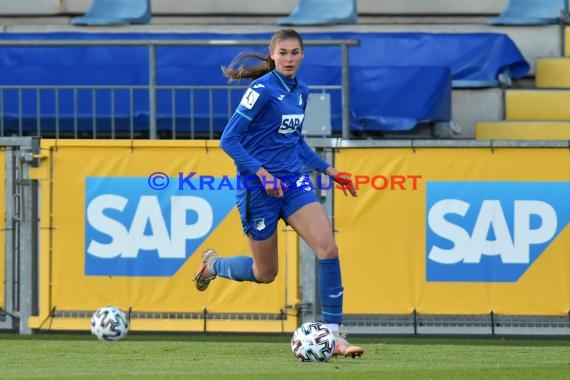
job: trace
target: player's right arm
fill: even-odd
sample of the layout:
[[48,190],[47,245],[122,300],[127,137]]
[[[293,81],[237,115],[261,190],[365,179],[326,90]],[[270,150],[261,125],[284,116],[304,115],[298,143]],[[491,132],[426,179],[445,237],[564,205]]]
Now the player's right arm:
[[279,197],[283,195],[283,191],[280,180],[272,176],[262,165],[258,160],[251,156],[243,146],[241,142],[243,136],[249,133],[250,124],[253,120],[261,111],[267,101],[267,97],[264,93],[265,87],[257,85],[253,84],[246,91],[240,103],[223,132],[220,143],[221,148],[233,159],[239,171],[247,176],[252,175],[257,175],[260,179],[268,194]]
[[254,119],[263,109],[267,101],[267,96],[264,92],[265,86],[253,82],[250,86],[244,93],[240,102],[231,118],[225,128],[221,138],[220,145],[223,150],[233,159],[241,174],[254,175],[261,168],[261,163],[253,157],[246,151],[241,142],[243,137],[250,132],[250,124]]
[[233,159],[240,172],[249,175],[255,174],[262,166],[260,162],[253,157],[246,151],[241,142],[242,136],[247,133],[250,121],[237,112],[235,112],[228,123],[222,135],[220,143],[221,148]]

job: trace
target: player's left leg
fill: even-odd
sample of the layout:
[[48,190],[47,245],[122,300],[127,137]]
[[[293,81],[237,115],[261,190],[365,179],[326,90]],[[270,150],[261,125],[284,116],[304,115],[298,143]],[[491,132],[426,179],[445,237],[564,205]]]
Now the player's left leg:
[[238,193],[238,204],[243,230],[248,238],[252,256],[243,255],[230,257],[219,257],[214,250],[208,249],[203,254],[201,263],[194,279],[197,290],[204,291],[212,280],[218,276],[235,281],[245,281],[261,283],[271,283],[278,273],[278,263],[277,236],[276,231],[281,209],[282,199],[268,195],[262,190],[247,188]]
[[201,291],[205,291],[209,285],[212,280],[216,278],[216,274],[213,268],[214,263],[219,259],[217,252],[212,249],[206,249],[202,254],[200,266],[194,278],[194,282],[197,290]]
[[277,236],[275,232],[267,238],[262,240],[256,240],[248,233],[249,243],[253,257],[243,255],[230,257],[221,257],[212,249],[208,249],[204,251],[199,269],[196,274],[194,280],[197,290],[202,291],[206,290],[210,282],[218,276],[235,281],[245,281],[263,283],[271,283],[277,275],[278,269]]

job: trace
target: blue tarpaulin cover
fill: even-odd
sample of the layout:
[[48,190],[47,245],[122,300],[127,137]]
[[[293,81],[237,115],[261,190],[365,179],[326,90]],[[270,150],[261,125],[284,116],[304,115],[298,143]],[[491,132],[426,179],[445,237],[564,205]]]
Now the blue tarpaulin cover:
[[[529,65],[517,47],[507,35],[495,33],[379,33],[338,32],[334,33],[303,33],[304,39],[359,39],[360,46],[350,48],[351,131],[409,130],[421,121],[443,121],[451,119],[451,88],[459,86],[496,86],[498,75],[505,72],[514,80],[528,74]],[[143,86],[148,84],[148,49],[144,47],[4,47],[0,49],[0,86],[9,85],[116,85]],[[244,50],[266,53],[267,47],[158,47],[157,52],[157,81],[160,86],[185,85],[226,85],[227,81],[220,71],[220,66],[229,64],[233,57]],[[24,124],[24,129],[34,130],[37,125],[37,109],[41,109],[43,129],[56,122],[51,119],[58,115],[60,129],[72,128],[72,92],[59,92],[57,110],[54,91],[45,90],[38,106],[35,93],[23,93],[23,105],[19,104],[15,90],[3,90],[2,97],[3,122],[5,130]],[[269,40],[271,33],[237,34],[193,33],[178,34],[154,33],[65,33],[22,34],[12,33],[0,34],[1,40],[14,39],[213,39],[223,40],[256,39]],[[299,76],[310,85],[341,85],[341,52],[339,47],[311,47],[306,48],[304,61]],[[212,122],[214,131],[219,132],[223,129],[230,110],[239,102],[242,89],[237,89],[230,99],[220,93],[214,96],[214,118],[209,117],[209,98],[194,97],[194,114],[196,131],[208,131]],[[92,129],[93,102],[102,124],[108,123],[111,111],[110,92],[101,91],[93,98],[90,93],[79,94],[79,128]],[[159,129],[168,130],[172,125],[172,99],[167,91],[158,91],[157,100]],[[148,93],[144,89],[135,93],[134,118],[136,129],[148,129]],[[176,95],[177,130],[182,130],[190,126],[190,101],[188,96]],[[113,113],[118,119],[115,129],[127,125],[130,106],[125,94],[117,93]],[[341,130],[341,100],[338,94],[332,94],[332,125],[334,133]],[[22,106],[23,118],[18,118]]]

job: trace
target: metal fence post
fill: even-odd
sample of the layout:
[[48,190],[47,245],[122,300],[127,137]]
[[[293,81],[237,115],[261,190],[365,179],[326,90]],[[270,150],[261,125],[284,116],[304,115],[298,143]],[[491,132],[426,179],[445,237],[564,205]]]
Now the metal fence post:
[[37,313],[37,293],[38,255],[37,251],[38,243],[38,222],[37,211],[38,207],[37,190],[37,183],[30,179],[29,170],[34,164],[33,154],[39,153],[39,138],[31,138],[28,145],[20,148],[18,159],[18,168],[19,176],[17,186],[19,187],[20,199],[20,219],[15,222],[19,224],[19,277],[20,281],[19,288],[19,330],[20,334],[31,334],[32,332],[28,324],[29,317]]
[[341,65],[342,89],[342,139],[350,139],[350,97],[349,93],[350,89],[349,68],[349,52],[348,45],[344,44],[341,47],[342,61]]
[[13,329],[17,320],[20,334],[31,334],[31,330],[28,324],[28,318],[37,312],[37,283],[38,255],[37,251],[38,225],[37,211],[38,207],[37,196],[37,184],[29,178],[29,170],[34,164],[33,154],[39,152],[39,138],[0,138],[0,146],[7,147],[5,170],[6,184],[6,248],[5,309],[9,314],[4,327]]
[[148,87],[149,95],[149,139],[157,139],[157,106],[156,102],[157,100],[156,91],[157,81],[156,58],[156,45],[151,43],[148,47],[149,51],[149,89]]
[[1,169],[5,170],[5,195],[4,199],[5,205],[5,243],[4,252],[5,256],[4,291],[4,305],[0,305],[3,309],[2,314],[3,320],[0,324],[0,328],[13,329],[15,322],[15,311],[17,307],[17,296],[15,286],[15,259],[14,255],[15,243],[15,232],[13,224],[14,208],[14,174],[14,161],[12,151],[7,149],[5,152],[5,167]]

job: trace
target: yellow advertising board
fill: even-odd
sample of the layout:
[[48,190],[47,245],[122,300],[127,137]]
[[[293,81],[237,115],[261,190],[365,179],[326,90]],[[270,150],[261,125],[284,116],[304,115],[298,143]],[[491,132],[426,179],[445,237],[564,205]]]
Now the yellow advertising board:
[[335,157],[336,168],[350,173],[360,189],[358,198],[345,197],[336,190],[334,205],[336,235],[342,261],[345,292],[345,314],[409,314],[415,311],[420,314],[487,314],[491,311],[505,315],[567,315],[570,305],[570,158],[567,148],[416,148],[351,148],[339,150]]
[[[30,319],[31,329],[87,329],[88,314],[101,306],[114,305],[133,313],[133,330],[198,331],[292,331],[298,324],[297,312],[291,307],[299,302],[298,236],[282,224],[279,229],[280,273],[273,284],[261,285],[216,279],[206,292],[196,292],[192,280],[204,248],[214,248],[225,256],[248,254],[248,248],[234,204],[235,166],[214,141],[42,140],[41,165],[31,173],[40,186],[40,314]],[[565,315],[570,308],[570,156],[564,148],[421,148],[344,148],[335,151],[335,167],[350,173],[360,192],[357,198],[343,196],[341,191],[334,191],[334,222],[343,271],[344,313],[352,315],[395,314],[454,314]]]
[[192,280],[200,262],[201,251],[213,247],[223,256],[248,255],[249,251],[235,204],[235,169],[232,161],[219,147],[217,141],[197,141],[41,140],[42,166],[33,173],[40,185],[40,315],[29,320],[31,328],[70,329],[88,328],[87,317],[100,306],[111,305],[133,312],[132,329],[200,331],[292,331],[297,325],[296,311],[289,306],[298,302],[297,236],[282,225],[279,231],[280,273],[272,284],[262,285],[216,279],[206,292],[197,292]]

